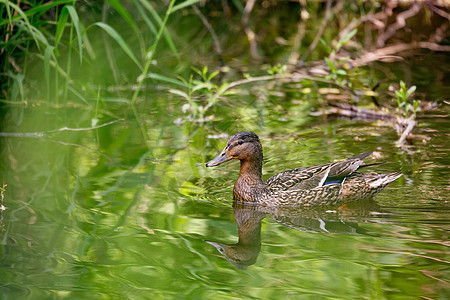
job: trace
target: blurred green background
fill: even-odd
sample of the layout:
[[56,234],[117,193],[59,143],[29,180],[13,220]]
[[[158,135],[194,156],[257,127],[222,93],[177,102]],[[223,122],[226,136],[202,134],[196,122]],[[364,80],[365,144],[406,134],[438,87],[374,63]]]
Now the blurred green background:
[[[2,190],[0,268],[0,299],[213,299],[286,298],[387,299],[410,298],[443,299],[450,297],[449,268],[448,134],[449,55],[448,5],[407,1],[402,5],[389,1],[153,1],[0,1],[1,20],[0,99],[1,178]],[[230,135],[242,130],[257,132],[264,147],[264,179],[286,169],[335,161],[373,150],[377,161],[388,162],[376,168],[379,173],[400,171],[405,175],[391,184],[373,200],[342,209],[256,213],[253,220],[261,245],[253,265],[239,270],[206,241],[228,244],[238,243],[238,230],[232,205],[232,188],[238,173],[238,162],[207,170],[204,164],[220,152]],[[334,102],[366,108],[419,122],[404,146],[397,145],[398,135],[392,124],[378,120],[348,119],[330,111]],[[398,98],[394,91],[401,91],[401,81],[418,88],[407,98]],[[369,53],[383,53],[382,57],[362,64],[358,59]],[[409,13],[403,28],[396,20]],[[389,53],[389,47],[404,47],[403,51]]]

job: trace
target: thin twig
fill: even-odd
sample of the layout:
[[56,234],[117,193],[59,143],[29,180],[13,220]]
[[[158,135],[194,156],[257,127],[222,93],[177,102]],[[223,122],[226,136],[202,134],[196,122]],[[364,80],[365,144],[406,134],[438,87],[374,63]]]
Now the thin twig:
[[403,119],[402,121],[406,122],[407,123],[407,127],[405,129],[402,133],[398,141],[397,142],[398,145],[403,145],[405,141],[408,136],[412,131],[417,124],[417,122],[412,119]]
[[213,102],[214,102],[222,95],[227,91],[237,86],[254,82],[260,81],[283,80],[288,80],[292,82],[303,80],[309,80],[322,82],[330,84],[335,84],[335,82],[321,78],[307,75],[299,73],[291,73],[293,74],[273,75],[261,76],[248,78],[239,80],[232,82],[225,87],[214,95]]
[[331,11],[331,0],[327,0],[326,7],[326,12],[323,20],[322,21],[321,25],[312,43],[305,54],[301,57],[300,62],[300,64],[304,64],[303,63],[316,47],[321,37],[330,18],[332,14]]
[[396,20],[396,22],[388,27],[386,31],[379,35],[376,43],[377,47],[383,47],[388,39],[393,36],[398,29],[402,28],[406,25],[406,21],[405,20],[416,15],[422,8],[422,4],[420,3],[416,3],[411,6],[411,8],[405,11],[398,14]]
[[442,41],[446,36],[446,34],[445,34],[449,27],[449,22],[445,22],[447,23],[443,23],[441,26],[437,27],[435,31],[430,35],[429,42],[438,43],[442,42]]
[[63,127],[59,129],[47,131],[45,132],[48,133],[63,131],[84,131],[96,129],[110,125],[124,120],[125,119],[117,119],[119,120],[115,120],[105,123],[101,124],[96,126],[83,128],[75,128]]
[[352,61],[352,67],[359,67],[365,65],[374,61],[377,61],[387,57],[404,51],[423,48],[424,49],[428,49],[432,51],[450,51],[450,46],[446,45],[441,45],[436,43],[430,42],[413,42],[409,43],[401,43],[397,44],[374,50],[374,51],[366,53],[360,57]]
[[438,8],[431,3],[431,1],[427,1],[426,3],[429,8],[437,14],[444,18],[448,19],[450,22],[450,13],[448,13]]
[[38,132],[17,133],[0,132],[0,136],[7,137],[27,137],[36,138],[43,137],[50,133],[60,132],[65,131],[86,131],[96,129],[107,126],[120,121],[122,121],[125,119],[117,119],[119,120],[114,120],[106,123],[91,127],[83,128],[75,128],[63,127],[58,129],[46,131]]
[[250,45],[250,53],[253,58],[258,60],[262,58],[261,57],[257,51],[256,36],[254,32],[249,26],[249,18],[250,14],[253,9],[255,2],[255,0],[248,0],[245,6],[244,11],[242,18],[242,23]]
[[289,65],[293,66],[297,65],[299,59],[300,53],[299,53],[305,33],[306,21],[309,17],[309,15],[305,7],[306,7],[306,0],[299,0],[299,3],[301,6],[299,14],[300,18],[297,27],[297,33],[294,40],[293,49],[289,57]]
[[194,5],[193,8],[194,11],[198,16],[209,32],[213,40],[214,48],[219,57],[222,64],[223,64],[223,51],[219,41],[218,37],[213,28],[207,19],[202,12],[198,9],[197,5]]

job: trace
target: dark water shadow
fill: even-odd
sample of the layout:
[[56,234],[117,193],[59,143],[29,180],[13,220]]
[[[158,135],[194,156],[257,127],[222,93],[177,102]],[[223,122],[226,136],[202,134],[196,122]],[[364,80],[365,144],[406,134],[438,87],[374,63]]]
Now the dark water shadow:
[[238,242],[234,244],[228,244],[220,242],[210,241],[205,241],[212,245],[234,266],[239,269],[243,269],[255,263],[261,250],[261,228],[263,219],[268,216],[275,222],[283,226],[300,231],[318,233],[330,233],[360,235],[366,234],[366,230],[360,227],[358,223],[392,222],[381,218],[384,216],[392,216],[392,214],[380,208],[374,200],[355,201],[342,206],[327,206],[307,208],[283,208],[265,207],[241,204],[234,202],[233,209],[238,228]]

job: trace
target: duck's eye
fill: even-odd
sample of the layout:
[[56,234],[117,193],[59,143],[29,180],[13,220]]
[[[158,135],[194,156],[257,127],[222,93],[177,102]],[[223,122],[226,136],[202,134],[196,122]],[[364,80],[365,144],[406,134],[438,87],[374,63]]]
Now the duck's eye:
[[242,141],[238,141],[238,144],[241,145],[245,142]]

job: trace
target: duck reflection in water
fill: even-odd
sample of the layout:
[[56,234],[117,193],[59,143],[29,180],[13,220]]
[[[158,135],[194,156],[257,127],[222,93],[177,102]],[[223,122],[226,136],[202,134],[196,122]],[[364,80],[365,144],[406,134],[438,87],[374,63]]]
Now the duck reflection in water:
[[261,231],[262,221],[268,214],[272,220],[283,226],[301,231],[352,234],[364,234],[365,230],[359,227],[358,223],[384,221],[378,218],[391,213],[382,212],[377,204],[372,200],[365,200],[363,201],[356,201],[341,207],[322,207],[296,208],[292,209],[245,205],[234,202],[233,209],[238,228],[238,242],[235,244],[229,244],[218,242],[208,241],[206,242],[212,245],[234,266],[239,269],[243,269],[255,263],[261,250]]

